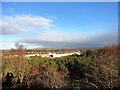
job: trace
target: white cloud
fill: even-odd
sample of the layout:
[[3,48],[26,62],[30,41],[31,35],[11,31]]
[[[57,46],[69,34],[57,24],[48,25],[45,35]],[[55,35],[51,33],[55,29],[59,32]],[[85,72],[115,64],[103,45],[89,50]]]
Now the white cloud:
[[112,44],[117,44],[118,42],[118,36],[117,31],[114,31],[106,33],[100,33],[102,34],[97,33],[96,35],[84,35],[86,34],[82,35],[82,34],[69,33],[56,30],[51,30],[53,31],[49,30],[50,31],[46,30],[48,31],[44,31],[38,34],[38,36],[36,35],[37,36],[33,38],[29,38],[23,39],[23,41],[34,44],[39,44],[41,47],[41,45],[45,46],[44,45],[48,47],[67,47],[65,48],[69,47],[73,48],[77,47],[81,47],[81,44],[84,48],[84,44],[85,45],[89,47],[89,45],[94,46],[92,47],[99,45],[97,46],[103,45],[101,46]]
[[[78,32],[72,31],[68,32],[67,30],[63,31],[64,30],[56,30],[51,28],[55,25],[53,25],[53,21],[56,18],[52,17],[47,18],[38,16],[22,15],[18,15],[16,16],[3,16],[2,23],[0,21],[0,29],[2,26],[2,34],[13,34],[20,33],[21,37],[16,37],[17,36],[15,35],[10,35],[12,36],[14,40],[12,41],[15,41],[15,38],[17,38],[18,42],[20,42],[21,41],[30,43],[30,46],[27,48],[44,48],[44,46],[51,47],[80,47],[78,46],[83,45],[95,44],[93,45],[110,44],[117,43],[118,39],[117,32],[106,32],[108,33],[101,32],[101,35],[100,33],[96,33],[96,35],[86,34],[87,35],[80,33],[76,33]],[[14,42],[7,42],[3,42],[2,46],[0,46],[0,49],[9,49],[14,47]],[[37,29],[40,28],[45,29],[41,31],[40,31]],[[49,30],[44,28],[50,28]],[[22,38],[22,35],[24,33],[26,34],[24,34]]]
[[45,30],[40,32],[39,32],[33,37],[28,37],[23,39],[24,42],[24,40],[26,41],[30,41],[37,42],[46,41],[50,42],[48,41],[53,42],[72,42],[70,41],[75,42],[79,42],[77,41],[82,42],[84,42],[88,40],[89,40],[90,36],[84,35],[83,35],[79,33],[78,34],[74,32],[69,32],[58,30]]
[[52,26],[53,20],[51,19],[45,18],[40,16],[36,16],[24,15],[18,15],[16,16],[3,16],[2,21],[2,25],[1,24],[0,26],[2,26],[2,30],[2,34],[12,34],[24,32],[29,31],[30,28],[49,28],[53,26],[53,24]]
[[27,44],[26,47],[27,45],[27,49],[32,49],[43,48],[43,46],[34,44]]
[[12,8],[8,8],[8,9],[10,13],[14,13],[16,11]]
[[9,8],[10,11],[14,11],[14,9],[13,8]]
[[[27,49],[42,48],[72,48],[89,47],[97,47],[106,45],[117,44],[118,42],[118,31],[114,31],[106,33],[100,34],[97,33],[96,35],[85,35],[74,33],[65,32],[57,30],[44,30],[46,31],[39,32],[39,33],[34,35],[34,37],[28,36],[27,38],[23,37],[21,37],[18,41],[19,42],[23,42],[26,43]],[[15,42],[16,42],[17,42],[16,40],[14,43],[14,41],[9,40],[5,41],[3,38],[2,42],[3,40],[2,46],[0,46],[0,49],[7,49],[14,48]]]
[[15,50],[15,43],[13,42],[1,42],[0,46],[0,50],[9,49],[14,48]]
[[[1,41],[0,46],[0,50],[12,49],[16,49],[15,42],[11,41],[7,42],[8,41]],[[26,46],[24,47],[28,49],[42,48],[44,47],[39,45],[34,44],[30,44],[22,42],[21,44],[21,42],[18,44]]]
[[65,32],[57,30],[45,30],[47,31],[43,31],[40,36],[42,36],[39,38],[43,41],[55,41],[62,42],[60,41],[65,42],[72,42],[70,41],[75,42],[81,41],[82,42],[88,40],[89,38],[88,37],[90,36],[83,35],[79,33],[80,34],[78,34],[74,32],[75,33],[71,32]]

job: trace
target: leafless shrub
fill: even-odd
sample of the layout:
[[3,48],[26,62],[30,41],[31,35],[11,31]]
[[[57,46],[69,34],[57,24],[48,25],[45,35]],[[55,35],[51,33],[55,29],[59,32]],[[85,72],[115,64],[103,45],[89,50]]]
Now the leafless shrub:
[[30,87],[36,87],[40,88],[41,87],[54,88],[58,88],[65,87],[67,83],[67,82],[64,77],[64,75],[57,71],[57,69],[53,67],[49,67],[49,65],[45,63],[42,65],[38,67],[40,68],[36,67],[31,68],[33,69],[32,72],[31,77],[30,75],[29,81]]

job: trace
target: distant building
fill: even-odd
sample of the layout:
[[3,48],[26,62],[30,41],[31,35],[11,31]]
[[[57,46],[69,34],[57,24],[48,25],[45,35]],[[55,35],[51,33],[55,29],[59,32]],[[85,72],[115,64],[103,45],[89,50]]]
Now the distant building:
[[36,53],[31,54],[27,54],[26,57],[37,56],[39,56],[43,58],[47,57],[48,58],[53,58],[67,56],[71,55],[82,56],[83,55],[82,52],[76,52],[72,53],[45,53],[37,54],[39,53],[34,54]]
[[61,54],[53,53],[49,53],[49,57],[54,57],[52,58],[58,57],[60,57],[72,55],[75,53],[67,53]]
[[74,53],[76,54],[74,55],[79,56],[83,56],[83,53],[80,51]]
[[24,56],[28,57],[35,56],[39,56],[39,54],[28,54]]

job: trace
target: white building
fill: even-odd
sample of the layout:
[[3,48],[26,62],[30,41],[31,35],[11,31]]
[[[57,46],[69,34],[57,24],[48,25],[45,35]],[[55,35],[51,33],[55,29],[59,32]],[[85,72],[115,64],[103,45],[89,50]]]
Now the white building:
[[75,53],[69,53],[59,54],[53,53],[49,53],[49,57],[55,57],[53,58],[58,57],[60,57],[72,55]]
[[74,55],[74,54],[79,56],[82,55],[82,52],[78,51],[80,52],[68,53],[62,53],[64,54],[58,53],[53,53],[41,54],[28,54],[24,56],[28,57],[35,56],[39,56],[43,58],[47,57],[50,58],[62,57],[65,56]]
[[28,57],[35,56],[39,56],[39,54],[28,54],[24,56]]

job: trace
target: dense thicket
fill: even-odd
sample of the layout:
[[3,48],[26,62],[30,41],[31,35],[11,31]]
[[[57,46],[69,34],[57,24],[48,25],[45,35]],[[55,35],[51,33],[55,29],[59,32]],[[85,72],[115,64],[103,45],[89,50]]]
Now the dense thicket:
[[29,58],[25,58],[24,55],[26,53],[20,52],[23,53],[18,56],[20,57],[11,56],[7,54],[11,54],[12,51],[5,53],[3,54],[5,54],[2,58],[2,82],[3,90],[9,88],[25,89],[42,88],[89,88],[99,88],[97,89],[109,88],[113,89],[120,88],[120,80],[119,75],[120,68],[119,70],[120,62],[118,61],[119,55],[119,50],[117,46],[109,46],[111,47],[107,47],[99,49],[94,49],[82,50],[83,54],[83,56],[77,56],[75,55],[58,58],[42,58],[37,56]]

